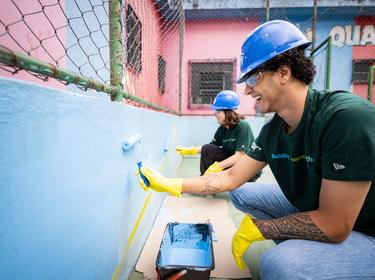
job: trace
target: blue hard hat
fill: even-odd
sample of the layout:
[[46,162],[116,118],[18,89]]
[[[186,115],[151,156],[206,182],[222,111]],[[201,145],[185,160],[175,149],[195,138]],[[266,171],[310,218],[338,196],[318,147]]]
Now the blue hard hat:
[[274,57],[282,53],[297,47],[307,47],[312,44],[295,25],[289,22],[281,20],[273,20],[265,23],[259,26],[249,34],[242,46],[241,53],[241,66],[240,64],[241,74],[236,83],[241,83],[245,81],[245,76],[257,67]]
[[238,95],[234,91],[228,90],[223,90],[217,94],[212,105],[211,104],[211,109],[216,110],[233,110],[238,108],[240,104],[240,101]]

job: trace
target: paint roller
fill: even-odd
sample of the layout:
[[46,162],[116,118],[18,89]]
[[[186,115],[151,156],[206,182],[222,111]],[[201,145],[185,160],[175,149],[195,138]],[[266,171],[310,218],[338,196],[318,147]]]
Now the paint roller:
[[[140,143],[142,137],[143,136],[139,134],[135,134],[133,135],[122,143],[122,148],[125,152],[131,149],[135,144]],[[150,184],[149,180],[142,174],[141,169],[142,165],[142,161],[140,159],[140,149],[139,152],[137,162],[139,173],[146,186],[149,186]]]
[[142,137],[143,136],[139,134],[135,134],[133,135],[122,143],[122,147],[123,151],[127,151],[131,149],[136,143],[140,143],[140,141]]
[[166,137],[164,143],[164,152],[166,152],[170,149],[169,148],[170,143],[169,145],[169,139],[170,138]]

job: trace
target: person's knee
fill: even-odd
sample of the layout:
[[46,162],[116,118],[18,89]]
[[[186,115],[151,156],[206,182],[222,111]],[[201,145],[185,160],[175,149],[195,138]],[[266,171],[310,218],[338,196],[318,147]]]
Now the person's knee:
[[232,204],[238,209],[239,209],[244,205],[243,201],[244,202],[238,194],[238,190],[234,190],[229,193]]
[[291,279],[295,276],[292,273],[293,268],[288,263],[288,258],[281,255],[278,251],[277,247],[264,253],[261,258],[259,268],[261,279]]
[[256,195],[252,189],[245,187],[248,185],[247,184],[242,187],[234,190],[230,192],[230,197],[231,201],[236,208],[242,210],[244,206],[245,207],[248,207],[253,208],[253,196]]
[[201,148],[201,154],[204,154],[212,152],[213,149],[217,148],[217,146],[213,144],[204,144]]
[[261,257],[265,252],[275,247],[276,245],[274,241],[272,240],[265,240],[261,241],[257,241],[253,242],[244,255],[243,258],[251,274],[253,280],[260,279],[259,269],[259,265]]
[[298,251],[298,246],[293,245],[293,242],[286,241],[267,251],[262,255],[259,268],[260,272],[261,279],[309,279],[309,274],[308,269],[311,265],[311,260],[306,259],[306,254],[300,254]]

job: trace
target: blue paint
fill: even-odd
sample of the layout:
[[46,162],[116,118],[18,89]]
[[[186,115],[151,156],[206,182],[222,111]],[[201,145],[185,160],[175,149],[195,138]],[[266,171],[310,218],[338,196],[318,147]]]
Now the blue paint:
[[142,163],[142,161],[138,161],[137,163],[138,167],[138,170],[141,177],[143,181],[146,186],[149,186],[150,184],[149,180],[145,177],[141,171]]
[[[84,96],[16,80],[0,78],[0,266],[0,279],[94,279],[98,280],[111,278],[120,260],[146,199],[149,194],[140,188],[135,175],[137,156],[141,157],[144,163],[158,169],[164,161],[162,173],[173,176],[181,158],[173,151],[163,152],[164,137],[174,131],[175,135],[170,138],[173,146],[180,142],[179,116],[142,109],[97,98]],[[166,194],[154,193],[149,202],[129,250],[121,264],[121,279],[128,279],[142,249]],[[142,150],[138,144],[125,153],[119,147],[126,137],[138,133],[142,135]]]
[[169,223],[167,227],[160,247],[156,264],[158,268],[170,269],[177,268],[185,268],[187,267],[191,270],[212,270],[214,266],[214,262],[212,242],[210,229],[208,224],[198,224],[176,223]]
[[209,223],[210,228],[212,236],[212,240],[215,242],[218,241],[216,233],[214,230],[212,223]]
[[167,152],[169,149],[170,142],[169,137],[167,137],[165,138],[164,147],[164,152]]
[[140,134],[135,134],[128,139],[122,143],[122,147],[123,151],[127,151],[131,149],[136,143],[140,143],[140,141],[142,137]]
[[[218,125],[213,118],[193,117],[181,117],[116,103],[100,98],[71,93],[12,79],[0,78],[0,269],[0,279],[110,279],[122,256],[132,231],[149,193],[143,191],[139,186],[134,172],[137,168],[134,163],[142,157],[143,163],[160,170],[166,176],[173,177],[181,159],[172,148],[164,153],[165,137],[169,138],[171,148],[180,145],[195,145],[195,141],[201,144],[209,141]],[[121,264],[121,279],[128,279],[134,267],[165,197],[165,193],[154,192],[145,210],[131,245]],[[124,153],[119,147],[126,137],[138,133],[142,135],[142,150],[139,144]],[[252,118],[248,121],[258,132],[263,122],[263,118]]]

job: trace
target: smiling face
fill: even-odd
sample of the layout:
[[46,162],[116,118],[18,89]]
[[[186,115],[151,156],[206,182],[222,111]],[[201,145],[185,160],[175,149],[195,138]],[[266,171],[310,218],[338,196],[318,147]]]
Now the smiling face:
[[278,112],[283,109],[284,104],[285,106],[284,94],[281,93],[285,90],[285,83],[289,80],[290,76],[290,71],[289,67],[282,66],[275,71],[263,71],[253,86],[249,86],[247,82],[244,93],[245,95],[249,95],[255,99],[257,105],[259,110],[262,114],[274,112]]
[[275,93],[276,89],[276,86],[273,79],[273,75],[275,72],[268,71],[264,71],[257,81],[253,86],[246,85],[244,93],[245,95],[249,95],[254,98],[259,110],[263,114],[271,112],[275,112],[276,108],[274,108],[277,100],[277,97]]
[[[278,55],[258,66],[252,70],[254,74],[252,79],[246,80],[246,87],[244,93],[246,95],[251,95],[255,100],[261,113],[274,112],[279,114],[290,108],[295,109],[296,105],[296,98],[302,97],[294,94],[299,91],[302,94],[307,91],[307,87],[312,82],[316,72],[315,67],[311,59],[305,56],[303,48],[295,48]],[[257,73],[262,72],[257,79]]]

